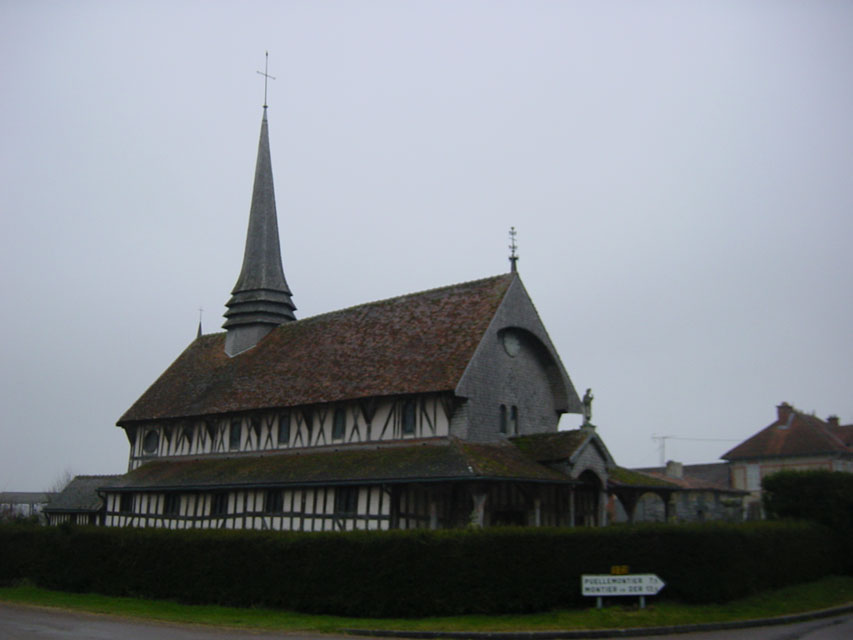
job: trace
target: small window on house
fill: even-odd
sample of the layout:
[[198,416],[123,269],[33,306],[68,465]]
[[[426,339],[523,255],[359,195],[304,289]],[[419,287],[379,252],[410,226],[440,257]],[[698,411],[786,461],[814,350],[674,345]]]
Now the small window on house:
[[228,496],[227,492],[218,492],[213,494],[211,508],[211,516],[218,517],[226,515],[228,510]]
[[242,427],[241,420],[237,419],[231,420],[229,436],[229,450],[240,449]]
[[264,512],[270,514],[283,513],[283,492],[277,489],[275,490],[267,490],[264,496]]
[[163,511],[164,515],[175,516],[180,515],[180,494],[176,493],[167,493],[165,496]]
[[120,513],[133,513],[133,493],[121,493],[120,496],[119,505],[119,509]]
[[345,409],[336,407],[333,418],[332,439],[343,439],[345,435],[346,423],[346,414]]
[[405,435],[411,435],[415,433],[416,414],[414,401],[409,400],[405,402],[403,407],[402,422],[402,433]]
[[510,421],[511,433],[516,436],[519,432],[518,411],[517,406],[513,405],[511,408]]
[[507,433],[507,410],[506,405],[500,405],[499,416],[499,427],[500,433],[505,434]]
[[150,430],[145,434],[143,441],[143,451],[147,454],[153,454],[157,452],[159,444],[159,433],[155,430]]
[[358,495],[359,491],[358,487],[339,487],[335,489],[335,503],[334,507],[335,515],[340,516],[352,516],[356,515],[358,506]]
[[289,444],[290,436],[290,412],[284,412],[279,414],[278,423],[278,442],[279,446],[285,445]]

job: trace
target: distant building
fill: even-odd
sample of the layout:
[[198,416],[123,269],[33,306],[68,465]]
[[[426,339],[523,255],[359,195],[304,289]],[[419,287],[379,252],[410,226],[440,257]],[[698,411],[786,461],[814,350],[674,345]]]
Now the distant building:
[[777,407],[776,420],[722,456],[729,464],[733,487],[749,492],[750,517],[761,517],[761,483],[763,478],[783,470],[803,470],[820,469],[834,471],[853,472],[853,425],[840,425],[838,416],[831,416],[825,421],[813,415],[804,413],[784,402]]
[[729,464],[719,463],[686,465],[670,460],[665,467],[641,468],[634,471],[668,483],[676,489],[668,497],[660,493],[647,492],[638,501],[634,515],[634,522],[663,522],[667,521],[690,522],[717,521],[741,521],[744,517],[744,502],[747,492],[734,488],[730,479]]
[[39,516],[45,507],[55,494],[48,492],[0,492],[0,521],[27,518],[34,516]]

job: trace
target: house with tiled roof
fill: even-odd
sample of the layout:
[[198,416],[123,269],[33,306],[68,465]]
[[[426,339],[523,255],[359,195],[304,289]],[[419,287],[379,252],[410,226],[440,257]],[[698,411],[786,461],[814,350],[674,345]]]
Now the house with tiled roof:
[[559,433],[558,424],[562,413],[581,413],[584,407],[517,272],[514,251],[509,273],[374,302],[299,320],[282,265],[270,159],[267,113],[264,109],[242,270],[226,307],[224,332],[198,336],[117,421],[129,441],[128,473],[100,484],[106,526],[211,527],[314,531],[512,524],[533,525],[603,525],[608,473],[614,462],[592,426]]
[[761,482],[766,476],[785,470],[808,470],[817,469],[833,471],[853,472],[853,425],[840,425],[838,416],[831,416],[825,421],[815,416],[798,410],[786,402],[777,405],[777,416],[775,421],[729,451],[721,457],[729,463],[733,487],[750,492],[751,515],[756,518],[760,512]]

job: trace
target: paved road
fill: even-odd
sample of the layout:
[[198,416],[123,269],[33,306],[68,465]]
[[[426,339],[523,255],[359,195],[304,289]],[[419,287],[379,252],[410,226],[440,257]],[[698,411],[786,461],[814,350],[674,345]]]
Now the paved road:
[[73,612],[44,608],[13,605],[0,602],[0,640],[242,640],[246,639],[261,640],[276,638],[285,638],[289,640],[336,640],[335,636],[322,635],[255,632],[229,629],[223,630],[201,625],[177,625],[128,619],[110,616]]
[[[204,626],[176,625],[106,616],[0,603],[0,640],[246,640],[260,640],[278,638],[289,640],[353,640],[353,636],[341,636],[222,630]],[[673,635],[632,636],[660,640],[850,640],[853,636],[853,613],[839,616],[787,625]]]
[[853,639],[853,614],[845,614],[840,616],[785,625],[759,627],[748,629],[739,629],[711,632],[699,632],[684,634],[648,636],[641,636],[645,638],[655,638],[659,640],[723,640],[729,638],[735,640],[848,640]]

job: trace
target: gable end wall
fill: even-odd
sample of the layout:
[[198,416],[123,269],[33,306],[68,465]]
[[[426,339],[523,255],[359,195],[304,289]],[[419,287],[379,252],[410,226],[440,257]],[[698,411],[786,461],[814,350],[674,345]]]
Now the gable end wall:
[[[464,416],[456,416],[451,423],[451,434],[464,439],[483,442],[500,440],[514,434],[509,432],[505,435],[500,433],[500,406],[504,404],[510,412],[512,406],[518,407],[518,435],[553,432],[557,431],[560,413],[567,411],[580,412],[580,401],[567,375],[540,319],[520,280],[515,278],[457,388],[457,394],[467,399]],[[521,348],[513,358],[504,348],[501,338],[503,330],[516,331],[521,337]],[[547,353],[551,362],[550,373],[543,364],[543,359],[536,349]]]

